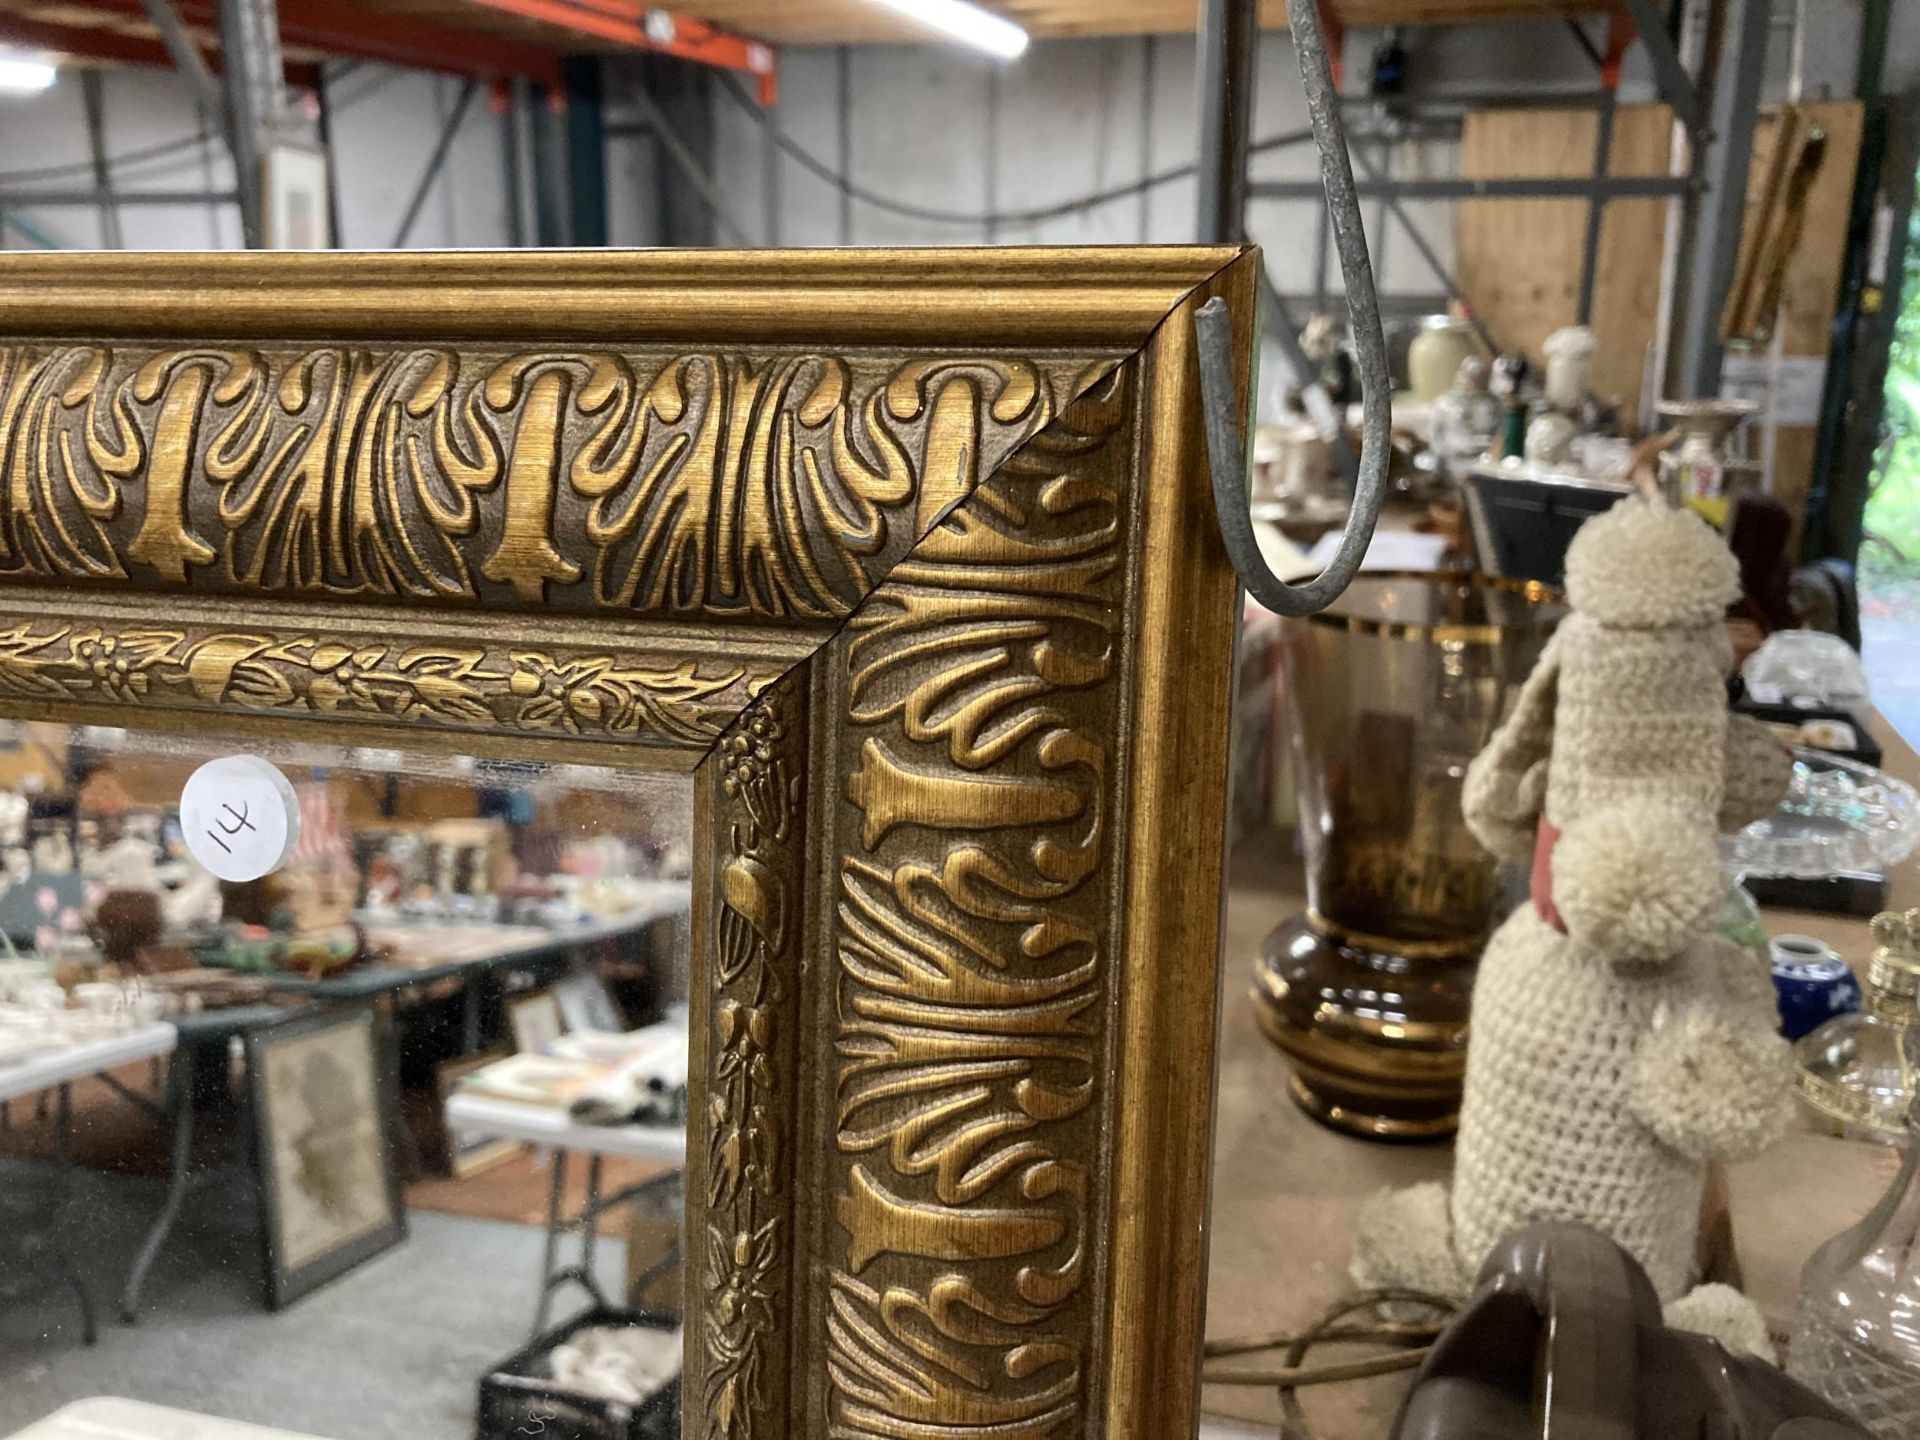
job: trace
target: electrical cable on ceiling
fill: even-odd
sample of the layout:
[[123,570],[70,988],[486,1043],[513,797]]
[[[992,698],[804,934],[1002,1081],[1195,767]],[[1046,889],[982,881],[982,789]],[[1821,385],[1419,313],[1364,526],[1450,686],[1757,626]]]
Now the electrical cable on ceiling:
[[[188,155],[209,137],[204,129],[106,158],[110,170],[147,164],[179,155]],[[11,171],[0,171],[0,187],[45,180],[91,179],[94,167],[90,160]],[[388,68],[350,97],[331,97],[335,112],[350,108],[364,101],[406,72]]]
[[[780,130],[772,131],[774,143],[798,165],[842,193],[873,208],[919,221],[973,228],[1029,225],[1067,217],[1116,201],[1134,197],[1146,191],[1193,176],[1198,165],[1189,163],[1158,171],[1128,183],[1042,207],[986,212],[956,211],[901,202],[859,186]],[[720,71],[716,76],[722,87],[757,124],[766,128],[769,123],[761,107],[733,76]],[[1312,129],[1306,128],[1266,137],[1249,146],[1252,154],[1309,143],[1313,138]]]
[[[194,133],[108,158],[109,167],[137,164],[187,151],[201,142],[202,134]],[[9,185],[25,181],[91,177],[94,169],[92,160],[0,173],[0,184]]]

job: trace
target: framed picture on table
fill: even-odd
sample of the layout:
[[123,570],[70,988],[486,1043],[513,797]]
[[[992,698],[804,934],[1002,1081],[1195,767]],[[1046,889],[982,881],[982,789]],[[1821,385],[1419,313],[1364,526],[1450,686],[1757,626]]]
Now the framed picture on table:
[[261,1180],[269,1308],[279,1309],[404,1239],[407,1227],[388,1141],[391,1104],[375,1011],[370,1005],[317,1008],[282,1023],[249,1032],[246,1040]]
[[488,1135],[461,1133],[445,1123],[446,1105],[459,1088],[464,1077],[507,1057],[511,1052],[503,1046],[469,1056],[463,1056],[441,1063],[435,1070],[438,1116],[444,1138],[443,1151],[447,1171],[454,1179],[465,1179],[495,1167],[523,1151],[525,1147],[519,1142]]
[[510,997],[505,1002],[509,1030],[516,1050],[528,1054],[539,1054],[565,1033],[566,1025],[558,997],[550,989],[542,988]]
[[565,1026],[570,1031],[620,1032],[629,1028],[605,982],[593,971],[582,969],[569,974],[554,982],[551,988]]

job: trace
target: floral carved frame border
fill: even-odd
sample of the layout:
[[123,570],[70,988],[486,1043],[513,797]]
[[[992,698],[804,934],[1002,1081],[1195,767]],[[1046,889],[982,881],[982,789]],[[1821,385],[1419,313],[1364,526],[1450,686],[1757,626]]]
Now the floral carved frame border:
[[0,289],[0,715],[417,745],[694,772],[697,835],[685,1430],[709,1440],[1170,1437],[1190,1434],[1196,1401],[1228,724],[1238,591],[1211,512],[1190,312],[1214,294],[1230,301],[1248,386],[1256,253],[1231,249],[4,257]]

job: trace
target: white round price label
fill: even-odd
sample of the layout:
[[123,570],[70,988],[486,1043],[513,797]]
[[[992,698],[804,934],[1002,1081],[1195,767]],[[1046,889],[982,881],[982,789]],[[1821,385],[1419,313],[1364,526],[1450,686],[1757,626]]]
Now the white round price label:
[[237,883],[261,878],[284,865],[300,836],[299,800],[291,784],[275,766],[253,755],[234,755],[204,763],[188,780],[181,795],[180,816],[183,835],[192,856],[219,879]]

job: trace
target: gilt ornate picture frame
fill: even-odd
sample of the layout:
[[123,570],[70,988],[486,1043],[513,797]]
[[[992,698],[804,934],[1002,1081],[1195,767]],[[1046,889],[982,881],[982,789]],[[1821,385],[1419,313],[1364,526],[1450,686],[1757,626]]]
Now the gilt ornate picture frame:
[[1210,502],[1191,311],[1215,294],[1231,305],[1246,399],[1257,258],[1250,250],[995,251],[6,256],[0,271],[0,427],[6,495],[0,545],[0,712],[8,717],[328,739],[694,771],[696,816],[685,1434],[707,1437],[1172,1437],[1190,1434],[1196,1399],[1236,584]]

